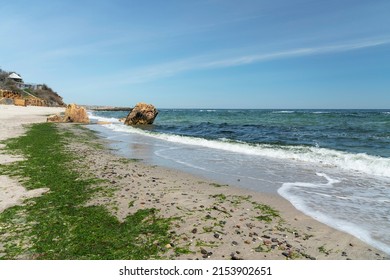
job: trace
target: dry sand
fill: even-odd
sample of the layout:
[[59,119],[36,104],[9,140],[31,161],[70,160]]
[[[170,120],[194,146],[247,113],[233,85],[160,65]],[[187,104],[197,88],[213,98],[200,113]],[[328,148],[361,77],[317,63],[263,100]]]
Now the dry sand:
[[[289,202],[278,196],[267,195],[225,185],[178,171],[126,160],[113,154],[107,149],[97,149],[85,143],[72,142],[68,147],[79,154],[81,163],[87,163],[90,172],[99,178],[106,179],[112,191],[110,196],[102,195],[93,199],[89,204],[105,205],[120,220],[142,208],[155,208],[160,210],[160,214],[166,217],[177,217],[171,230],[175,237],[170,244],[165,245],[167,249],[166,257],[176,259],[282,259],[291,258],[306,259],[389,259],[387,255],[380,251],[371,247],[352,236],[333,229],[316,221],[296,210]],[[46,121],[46,115],[63,111],[62,108],[0,106],[0,140],[21,135],[24,131],[23,124]],[[1,175],[0,180],[0,209],[20,203],[31,194],[25,191],[20,193],[21,186],[14,180]],[[275,218],[270,222],[263,221],[263,205],[269,205],[279,211],[282,220]],[[0,147],[0,165],[18,159],[4,154]],[[63,129],[70,129],[77,133],[84,133],[78,128],[68,124],[58,124]],[[175,248],[187,248],[187,253],[175,254]],[[10,198],[12,191],[17,197]]]
[[[21,107],[10,105],[0,105],[0,141],[10,138],[18,137],[23,134],[25,130],[24,125],[33,123],[44,122],[46,121],[47,115],[64,112],[64,108],[42,107]],[[0,176],[0,213],[9,207],[22,203],[27,198],[38,196],[47,191],[47,189],[41,189],[28,191],[15,179],[4,176]],[[17,160],[21,160],[22,158],[4,153],[3,149],[4,145],[0,143],[0,164],[5,164],[13,162]]]
[[45,122],[48,115],[60,113],[64,112],[66,108],[52,107],[33,107],[35,106],[22,107],[10,105],[0,105],[0,140],[19,136],[25,131],[22,125],[41,122]]

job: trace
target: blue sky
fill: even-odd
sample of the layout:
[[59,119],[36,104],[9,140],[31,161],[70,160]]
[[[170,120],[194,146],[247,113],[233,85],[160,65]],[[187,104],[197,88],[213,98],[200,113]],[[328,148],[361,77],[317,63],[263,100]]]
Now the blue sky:
[[151,103],[162,108],[390,108],[390,1],[386,0],[168,0],[161,1],[135,0],[21,1],[4,1],[0,6],[0,67],[5,70],[19,72],[26,82],[46,83],[60,94],[67,103],[98,105],[131,106],[140,101]]

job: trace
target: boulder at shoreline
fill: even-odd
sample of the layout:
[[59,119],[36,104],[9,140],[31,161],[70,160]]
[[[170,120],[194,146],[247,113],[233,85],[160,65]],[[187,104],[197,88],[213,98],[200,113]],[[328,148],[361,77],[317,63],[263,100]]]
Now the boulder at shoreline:
[[144,103],[138,103],[127,116],[125,121],[124,124],[129,125],[138,125],[153,124],[154,121],[158,114],[157,110],[153,105]]
[[47,122],[64,122],[83,123],[87,124],[91,122],[90,121],[86,110],[84,107],[76,105],[77,104],[69,104],[66,108],[64,117],[62,117],[58,115],[54,115],[50,116],[47,118]]
[[65,111],[65,115],[64,118],[65,122],[88,123],[90,122],[86,109],[84,107],[76,105],[77,104],[71,104],[69,105],[68,105]]

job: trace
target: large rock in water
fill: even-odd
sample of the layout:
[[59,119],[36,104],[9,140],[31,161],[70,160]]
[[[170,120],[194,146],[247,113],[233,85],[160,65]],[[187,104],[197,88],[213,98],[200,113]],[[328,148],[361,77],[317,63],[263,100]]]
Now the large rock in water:
[[69,104],[66,109],[65,111],[65,115],[63,121],[66,122],[85,123],[89,123],[90,121],[86,110],[84,107],[76,105],[77,104]]
[[138,125],[153,124],[154,121],[157,116],[158,112],[156,108],[153,105],[149,104],[142,103],[138,103],[127,116],[125,121],[124,124],[129,125]]

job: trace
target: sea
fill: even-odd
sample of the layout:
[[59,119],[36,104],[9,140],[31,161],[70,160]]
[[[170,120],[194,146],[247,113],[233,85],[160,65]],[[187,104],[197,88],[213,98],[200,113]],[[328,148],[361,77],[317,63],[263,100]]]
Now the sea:
[[129,112],[89,111],[92,122],[104,121],[111,124],[88,126],[110,142],[111,148],[117,153],[125,157],[142,159],[151,165],[159,165],[188,172],[221,182],[264,193],[278,194],[291,202],[294,207],[315,219],[334,228],[346,232],[379,249],[390,255],[390,110],[270,110],[212,109],[161,109],[153,125],[133,127],[122,124],[118,119],[126,116]]

